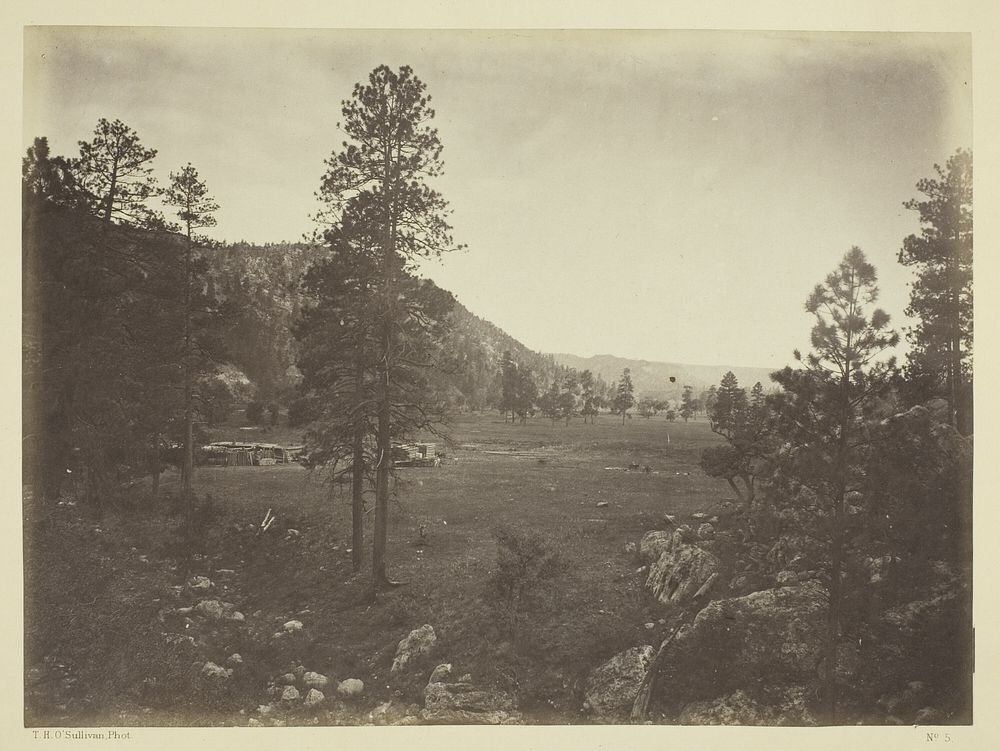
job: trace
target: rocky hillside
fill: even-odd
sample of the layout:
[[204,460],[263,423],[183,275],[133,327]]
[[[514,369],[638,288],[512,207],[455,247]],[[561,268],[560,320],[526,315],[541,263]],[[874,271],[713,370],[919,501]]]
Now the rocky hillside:
[[[304,243],[288,243],[265,245],[239,243],[210,248],[203,254],[208,265],[207,292],[223,304],[222,328],[228,358],[256,387],[259,399],[270,400],[288,397],[299,376],[295,367],[296,345],[291,329],[305,302],[298,282],[309,266],[324,257],[324,248]],[[497,402],[500,386],[498,376],[502,354],[509,350],[515,361],[530,368],[543,390],[562,369],[551,356],[532,351],[494,324],[475,315],[459,302],[451,314],[453,326],[443,345],[450,367],[441,376],[439,386],[457,409],[484,409]]]

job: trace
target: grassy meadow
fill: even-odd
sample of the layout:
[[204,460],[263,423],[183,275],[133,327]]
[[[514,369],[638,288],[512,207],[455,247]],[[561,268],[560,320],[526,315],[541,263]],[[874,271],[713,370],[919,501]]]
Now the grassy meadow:
[[[665,628],[665,610],[645,593],[639,558],[624,549],[650,529],[664,529],[664,514],[716,513],[732,495],[726,483],[706,477],[697,466],[701,450],[717,441],[705,421],[671,422],[662,419],[598,417],[596,424],[556,423],[537,418],[512,426],[495,413],[455,416],[437,447],[447,455],[440,467],[398,469],[389,530],[389,576],[405,584],[381,595],[373,605],[367,597],[368,567],[356,574],[351,570],[349,484],[330,486],[321,473],[298,466],[198,468],[197,493],[212,502],[198,530],[195,560],[181,558],[176,539],[181,518],[169,501],[178,481],[175,472],[163,475],[162,500],[122,515],[112,510],[98,518],[74,505],[30,525],[27,623],[36,623],[26,642],[26,666],[61,663],[67,676],[56,684],[27,684],[28,724],[241,724],[266,698],[267,683],[296,663],[336,679],[361,678],[367,687],[362,697],[290,718],[289,723],[365,722],[366,713],[383,701],[418,702],[432,666],[447,661],[478,683],[516,692],[526,720],[533,722],[579,721],[583,681],[590,670],[621,649],[643,643],[658,644]],[[503,528],[538,538],[545,552],[559,562],[554,574],[531,584],[517,601],[498,595],[496,531]],[[170,613],[171,606],[190,604],[179,591],[191,574],[211,577],[220,596],[246,615],[246,621],[193,634],[192,625]],[[434,626],[439,646],[427,665],[403,675],[388,675],[398,640],[426,622]],[[192,688],[191,665],[199,660],[223,661],[234,651],[245,660],[228,691],[207,697]],[[138,657],[112,668],[88,652],[123,648]],[[302,620],[304,632],[293,639],[272,639],[285,620]],[[55,618],[33,620],[31,610],[54,600],[63,604]],[[269,508],[278,520],[261,536],[255,530]],[[245,435],[235,426],[212,437],[238,439]],[[195,635],[194,644],[173,644],[171,634]],[[293,437],[273,430],[259,440],[275,441]],[[104,644],[86,641],[88,634],[103,634]],[[83,544],[89,536],[101,540],[96,550]],[[88,592],[87,602],[78,601],[73,591]],[[625,471],[634,462],[650,471]]]

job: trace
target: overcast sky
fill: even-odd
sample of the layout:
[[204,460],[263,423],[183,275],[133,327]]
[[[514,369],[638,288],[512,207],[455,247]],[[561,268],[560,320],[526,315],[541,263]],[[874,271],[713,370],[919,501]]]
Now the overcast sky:
[[447,170],[435,185],[452,204],[455,239],[469,248],[424,269],[470,308],[534,349],[709,364],[779,366],[795,347],[807,348],[811,322],[802,307],[808,293],[854,244],[862,247],[879,271],[883,307],[902,325],[911,274],[894,260],[903,236],[918,230],[916,215],[901,204],[916,194],[914,184],[959,147],[972,147],[970,44],[967,35],[734,33],[718,32],[385,32],[47,27],[26,32],[24,146],[36,135],[48,136],[54,152],[73,156],[101,117],[122,119],[159,153],[155,164],[161,177],[191,161],[221,204],[215,238],[259,242],[296,240],[309,231],[324,160],[345,137],[336,129],[342,99],[378,64],[411,65],[433,97]]

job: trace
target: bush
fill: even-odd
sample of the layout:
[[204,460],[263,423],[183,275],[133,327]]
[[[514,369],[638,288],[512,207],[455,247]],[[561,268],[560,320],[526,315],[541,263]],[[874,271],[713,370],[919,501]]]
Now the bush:
[[532,603],[532,595],[542,583],[555,578],[564,568],[560,554],[552,549],[549,541],[535,533],[504,526],[493,532],[497,543],[497,567],[491,578],[491,583],[497,596],[498,611],[498,621],[512,633],[516,632],[522,614]]

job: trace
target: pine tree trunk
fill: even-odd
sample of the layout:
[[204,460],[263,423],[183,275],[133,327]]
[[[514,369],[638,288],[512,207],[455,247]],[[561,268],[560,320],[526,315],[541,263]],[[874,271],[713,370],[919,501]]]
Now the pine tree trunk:
[[184,270],[185,287],[184,292],[184,438],[182,469],[182,493],[187,513],[189,526],[193,525],[193,441],[193,400],[191,350],[191,258],[192,250],[191,229],[189,221],[187,228],[187,240],[185,253]]
[[385,243],[382,249],[383,297],[380,343],[381,362],[378,371],[377,404],[378,408],[377,442],[378,462],[376,472],[376,491],[372,570],[372,593],[373,599],[381,587],[390,583],[386,574],[385,555],[387,544],[389,498],[389,474],[391,462],[391,409],[389,383],[390,375],[393,297],[393,277],[395,262],[395,236],[392,216],[390,177],[392,173],[391,152],[387,145],[384,157],[382,188],[385,226]]
[[841,576],[843,567],[843,502],[841,497],[841,502],[836,503],[833,524],[833,533],[831,547],[831,564],[828,619],[824,661],[826,668],[824,691],[827,708],[827,724],[836,724],[838,702],[836,676],[838,647],[840,636],[839,629],[842,594]]
[[[363,558],[363,519],[364,509],[363,494],[364,472],[364,422],[355,427],[352,466],[352,563],[354,571],[359,571],[361,567]],[[359,395],[361,391],[361,382],[363,378],[363,365],[359,364],[356,375]]]

